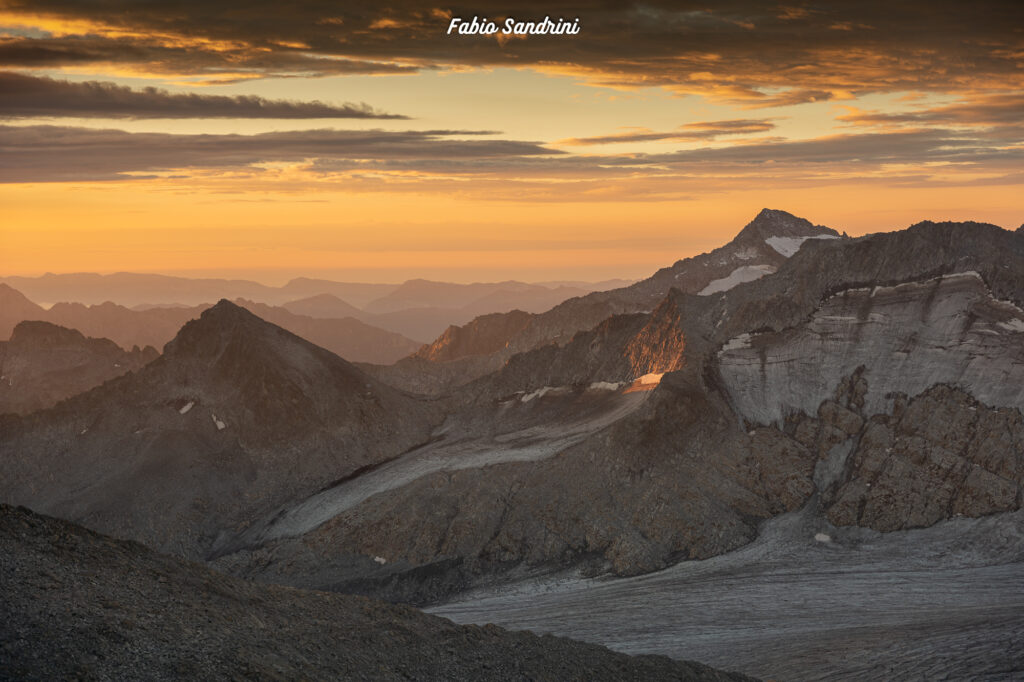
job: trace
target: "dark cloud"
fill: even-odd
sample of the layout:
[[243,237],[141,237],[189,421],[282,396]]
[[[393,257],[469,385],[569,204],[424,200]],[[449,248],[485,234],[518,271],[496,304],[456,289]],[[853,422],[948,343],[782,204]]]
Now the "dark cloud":
[[[244,4],[192,0],[158,3],[119,0],[93,4],[67,0],[8,0],[8,9],[59,18],[91,21],[117,30],[93,29],[86,35],[40,39],[16,38],[0,47],[0,59],[21,66],[99,61],[138,65],[154,71],[216,76],[221,72],[247,71],[251,75],[315,75],[372,70],[429,68],[438,65],[530,65],[583,75],[592,81],[618,87],[663,86],[679,92],[703,94],[753,107],[847,98],[852,95],[903,90],[962,91],[973,89],[1012,89],[1024,85],[1020,64],[1024,3],[987,1],[967,3],[944,0],[772,3],[749,0],[574,3],[518,2],[513,9],[501,0],[429,8],[402,0],[383,6],[375,2],[327,3],[311,0],[283,3],[258,0]],[[446,35],[448,16],[502,18],[511,13],[523,20],[551,17],[581,18],[578,36],[533,36],[522,41]]]
[[53,117],[150,118],[279,118],[283,119],[322,118],[401,119],[408,117],[380,112],[365,104],[347,104],[336,106],[318,102],[296,102],[281,100],[270,100],[253,96],[223,96],[173,93],[152,87],[136,90],[111,83],[93,82],[72,82],[47,78],[39,78],[11,72],[0,72],[0,118]]
[[936,124],[981,127],[1008,128],[1015,131],[1018,135],[1024,132],[1024,92],[994,93],[976,95],[971,99],[947,105],[929,107],[908,112],[888,113],[851,108],[850,113],[838,116],[839,120],[856,125],[879,126]]
[[611,179],[631,182],[658,178],[691,186],[695,182],[748,182],[752,179],[789,178],[811,183],[872,176],[893,168],[916,168],[916,176],[933,173],[926,164],[933,164],[948,181],[963,169],[972,174],[1018,173],[1024,158],[1024,149],[952,129],[902,130],[822,137],[808,140],[770,141],[655,154],[569,155],[531,142],[481,138],[481,131],[355,131],[321,130],[267,133],[256,135],[195,135],[129,132],[75,127],[41,126],[0,126],[0,182],[29,182],[107,180],[192,169],[259,172],[261,163],[298,162],[309,172],[322,177],[359,173],[398,173],[407,184],[466,176],[502,183],[565,181],[596,182],[607,188]]
[[262,77],[274,77],[384,74],[393,75],[414,73],[430,66],[425,64],[411,65],[392,62],[354,59],[328,54],[318,54],[283,46],[258,48],[245,43],[213,45],[183,37],[177,42],[168,44],[159,39],[142,36],[122,37],[106,37],[98,35],[40,38],[0,37],[0,67],[39,68],[93,64],[137,69],[158,74],[198,76],[211,83],[227,83]]
[[0,126],[0,182],[35,182],[126,179],[131,174],[193,168],[220,169],[253,169],[256,164],[275,162],[297,162],[309,159],[335,159],[355,162],[386,159],[419,160],[447,159],[465,161],[561,154],[531,142],[461,138],[492,134],[486,131],[359,131],[319,130],[269,133],[254,135],[193,135],[154,133],[131,133],[118,130],[49,126]]
[[724,135],[753,134],[767,132],[775,128],[775,124],[769,120],[738,119],[707,122],[699,122],[682,125],[676,131],[660,132],[634,129],[630,131],[608,135],[583,138],[571,138],[560,142],[566,145],[588,145],[629,142],[654,141],[681,141],[710,140]]

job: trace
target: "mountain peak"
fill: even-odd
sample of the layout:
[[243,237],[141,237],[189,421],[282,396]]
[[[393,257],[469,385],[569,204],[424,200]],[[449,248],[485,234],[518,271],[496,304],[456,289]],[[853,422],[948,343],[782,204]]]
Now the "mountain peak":
[[839,233],[828,227],[813,224],[809,221],[782,210],[763,208],[751,222],[747,224],[736,238],[755,238],[759,240],[763,240],[774,237],[809,237],[825,235],[838,237]]
[[253,314],[244,308],[226,299],[221,299],[218,303],[204,311],[199,318],[190,321],[184,325],[174,339],[167,343],[164,349],[164,354],[170,357],[187,355],[198,356],[215,356],[220,354],[231,339],[242,337],[254,339],[270,334],[274,330],[283,331]]

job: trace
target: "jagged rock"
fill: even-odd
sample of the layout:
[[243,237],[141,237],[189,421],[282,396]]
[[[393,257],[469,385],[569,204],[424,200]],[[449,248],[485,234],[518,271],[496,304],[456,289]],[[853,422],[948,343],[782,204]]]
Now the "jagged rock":
[[877,415],[866,425],[849,460],[847,478],[826,501],[828,519],[838,525],[859,525],[883,531],[929,526],[942,519],[960,515],[974,517],[1021,508],[1024,491],[1024,418],[1019,410],[987,407],[963,391],[941,384],[910,400],[899,416]]

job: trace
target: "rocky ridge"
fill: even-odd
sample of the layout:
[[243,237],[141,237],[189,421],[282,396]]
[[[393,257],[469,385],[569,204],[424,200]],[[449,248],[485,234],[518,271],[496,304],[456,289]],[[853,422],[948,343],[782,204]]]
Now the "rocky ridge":
[[[553,343],[564,346],[578,332],[591,329],[613,315],[650,311],[657,307],[672,288],[696,294],[717,283],[719,287],[728,286],[773,272],[808,239],[833,239],[839,237],[838,232],[778,210],[764,209],[729,243],[708,253],[681,260],[646,279],[623,288],[593,293],[567,300],[547,311],[524,319],[516,313],[479,318],[464,327],[450,329],[432,344],[415,355],[390,367],[376,369],[376,375],[388,383],[439,393],[498,369],[513,355]],[[458,372],[447,371],[444,362],[461,361]],[[510,329],[516,330],[511,336],[502,335]],[[505,339],[504,345],[491,339]],[[425,376],[434,379],[431,386]]]

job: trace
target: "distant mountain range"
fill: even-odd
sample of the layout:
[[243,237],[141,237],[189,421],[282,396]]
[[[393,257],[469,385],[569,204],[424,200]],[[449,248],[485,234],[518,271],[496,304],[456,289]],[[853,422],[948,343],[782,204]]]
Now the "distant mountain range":
[[[248,280],[201,279],[134,273],[97,274],[93,273],[48,274],[37,277],[0,277],[0,281],[46,307],[59,303],[92,306],[114,303],[140,312],[158,308],[192,308],[210,304],[222,298],[289,307],[294,312],[315,317],[351,317],[385,330],[401,334],[420,343],[430,342],[450,325],[464,324],[477,315],[518,309],[530,312],[542,312],[568,298],[621,285],[625,280],[611,280],[595,283],[576,282],[570,283],[556,282],[544,285],[510,281],[495,283],[458,284],[417,279],[400,284],[347,283],[298,277],[281,287],[272,287]],[[330,307],[323,304],[324,296],[332,297]],[[322,303],[305,304],[309,298]]]
[[[152,346],[161,349],[186,322],[199,317],[209,304],[191,307],[153,307],[135,310],[111,303],[87,306],[79,303],[57,303],[48,310],[36,305],[7,285],[0,283],[0,337],[10,333],[18,323],[27,320],[40,320],[80,331],[88,336],[108,338],[124,348]],[[286,309],[239,299],[237,303],[339,355],[354,361],[378,363],[390,363],[415,351],[420,344],[399,334],[371,326],[353,318],[315,318],[293,313]]]

